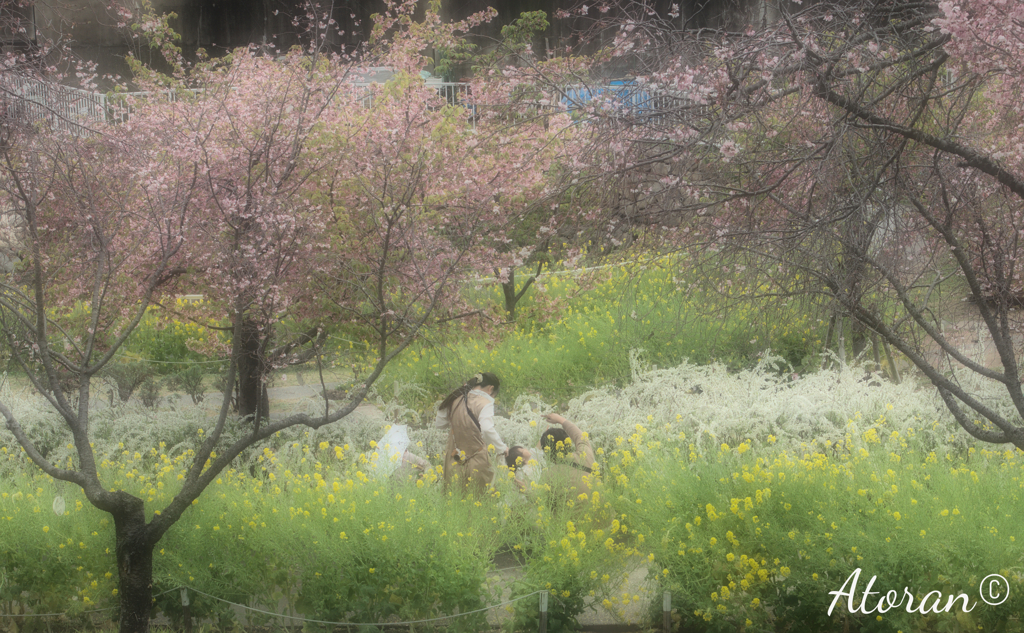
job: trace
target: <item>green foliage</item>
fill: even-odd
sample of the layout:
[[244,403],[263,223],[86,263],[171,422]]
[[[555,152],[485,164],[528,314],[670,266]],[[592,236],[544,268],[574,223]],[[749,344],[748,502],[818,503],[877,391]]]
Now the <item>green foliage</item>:
[[[176,373],[183,364],[207,361],[219,358],[228,348],[220,333],[183,316],[176,310],[169,310],[153,307],[148,310],[139,325],[127,341],[125,351],[128,358],[152,364],[154,372],[166,375]],[[179,299],[176,308],[195,311],[197,317],[207,322],[216,322],[203,302],[190,303]]]
[[539,10],[537,11],[523,12],[519,17],[501,28],[501,39],[494,48],[484,53],[475,55],[471,58],[463,58],[462,61],[472,61],[474,65],[474,72],[478,74],[487,69],[499,67],[503,64],[512,63],[524,56],[529,57],[534,37],[545,31],[549,26],[546,12]]
[[[846,630],[932,632],[1015,629],[1024,594],[1021,536],[1013,509],[1021,504],[1024,452],[975,449],[935,414],[935,397],[909,380],[901,385],[865,381],[862,369],[814,373],[794,382],[765,366],[732,374],[718,367],[644,368],[634,354],[631,383],[574,399],[567,414],[589,432],[600,463],[599,476],[586,500],[542,478],[522,496],[500,468],[496,495],[463,499],[445,494],[436,468],[421,479],[391,479],[378,474],[380,421],[337,442],[326,433],[276,437],[223,474],[158,545],[155,557],[157,609],[175,621],[181,614],[177,587],[184,585],[239,604],[278,605],[312,619],[362,622],[443,617],[497,603],[503,586],[493,581],[495,554],[511,554],[520,566],[504,588],[523,600],[508,607],[508,630],[536,630],[536,591],[549,590],[549,630],[571,630],[588,605],[601,605],[612,614],[669,589],[677,616],[689,627],[715,631]],[[0,430],[0,611],[21,604],[36,612],[68,612],[76,629],[80,610],[116,604],[113,525],[76,488],[44,477]],[[151,513],[171,499],[208,418],[191,406],[166,418],[130,404],[105,410],[94,421],[101,480],[142,497]],[[860,587],[877,574],[876,589],[910,589],[919,601],[928,591],[976,596],[981,577],[998,572],[1011,582],[1010,600],[997,608],[979,604],[971,613],[915,616],[893,610],[882,618],[827,613],[834,592],[857,567],[863,568]],[[522,402],[500,429],[507,442],[533,445],[539,432],[538,413]],[[224,630],[237,625],[226,604],[192,593],[192,613]],[[54,435],[49,455],[61,466],[74,459],[66,436]],[[430,431],[416,430],[413,449],[439,464],[435,440],[417,445]],[[484,617],[440,621],[436,628],[481,630]],[[624,574],[646,572],[651,588],[625,591]],[[22,415],[34,437],[44,436],[46,416]],[[43,408],[7,395],[20,413]],[[68,511],[58,517],[52,510],[55,498],[61,495]],[[384,409],[392,419],[406,415],[394,405]]]
[[[31,613],[68,613],[68,623],[71,628],[83,627],[88,621],[81,613],[106,603],[116,587],[109,572],[114,570],[113,557],[107,554],[113,546],[113,532],[104,528],[110,523],[101,512],[84,503],[80,492],[65,485],[58,488],[30,470],[5,468],[3,490],[0,494],[0,600],[0,613],[18,613],[24,609]],[[30,618],[15,621],[19,631],[43,631],[51,628],[44,618]],[[54,500],[63,491],[67,499],[68,514],[57,518],[52,509]],[[0,460],[7,461],[11,458],[4,448]],[[71,523],[71,515],[84,519],[79,523]],[[97,528],[104,529],[103,538],[96,532],[89,532]]]
[[[525,567],[524,579],[512,592],[517,596],[545,587],[555,593],[554,620],[570,624],[584,607],[584,597],[608,583],[608,576],[624,562],[627,546],[604,542],[607,509],[581,501],[554,509],[544,491],[522,499],[510,482],[501,481],[496,493],[464,498],[446,493],[434,469],[421,478],[397,479],[377,474],[378,453],[351,453],[346,445],[292,443],[263,451],[248,470],[225,472],[158,545],[154,554],[154,593],[157,609],[178,625],[181,617],[179,586],[191,586],[191,616],[211,619],[222,630],[230,627],[234,616],[228,606],[197,593],[202,592],[236,603],[274,605],[284,598],[289,608],[317,620],[357,622],[426,619],[477,610],[501,599],[488,577],[498,548],[521,552]],[[25,457],[0,450],[0,461],[16,473],[0,497],[0,575],[10,581],[0,586],[0,602],[18,600],[36,612],[65,612],[74,601],[88,609],[116,605],[113,523],[87,503],[79,489],[63,487],[68,513],[58,517],[49,509],[60,490],[26,461]],[[142,497],[152,512],[176,493],[176,483],[191,451],[170,458],[162,446],[147,453],[125,451],[100,463],[102,479]],[[486,612],[443,621],[443,630],[476,631],[486,627]],[[526,601],[516,616],[522,622],[536,616],[536,602]]]
[[146,363],[113,361],[102,372],[114,382],[121,402],[127,402],[133,393],[142,386],[150,379],[154,372],[152,367]]
[[139,392],[139,397],[145,407],[152,408],[156,406],[159,401],[160,395],[160,387],[158,382],[152,378],[148,378],[140,385]]
[[[423,401],[410,404],[425,408],[434,397],[465,378],[466,367],[497,371],[502,378],[505,398],[512,402],[518,395],[533,394],[561,404],[589,389],[607,385],[622,385],[630,379],[628,352],[632,349],[645,349],[651,363],[670,367],[684,360],[697,363],[722,362],[734,370],[751,366],[766,348],[783,357],[796,372],[818,366],[827,324],[815,304],[795,300],[770,303],[746,297],[757,289],[757,281],[726,272],[715,278],[689,269],[681,257],[664,257],[635,264],[607,265],[588,270],[568,270],[558,263],[541,276],[518,303],[516,324],[491,325],[480,331],[472,323],[453,333],[454,340],[426,341],[414,346],[387,368],[378,388],[386,398],[395,382],[417,384],[426,389]],[[126,345],[127,359],[149,363],[153,371],[167,376],[192,363],[204,363],[223,357],[230,343],[224,334],[196,323],[213,321],[206,305],[179,300],[173,310],[151,309]],[[332,329],[322,350],[327,367],[346,369],[357,382],[374,357],[369,333],[348,325]],[[488,282],[477,287],[467,285],[463,290],[468,301],[496,323],[505,322],[504,301],[500,284]],[[533,266],[517,270],[516,293],[536,270]],[[279,324],[282,332],[305,331],[309,327],[291,322]]]
[[156,61],[151,55],[159,55],[159,59],[167,68],[167,72],[156,71],[136,55],[130,55],[125,58],[133,76],[168,86],[173,85],[172,77],[184,77],[186,70],[180,45],[181,35],[175,31],[171,24],[178,16],[175,12],[158,14],[150,0],[141,0],[136,6],[127,28],[132,34],[133,39],[146,45],[149,50],[151,61]]
[[205,390],[204,383],[204,375],[200,367],[193,365],[179,371],[171,377],[170,382],[173,388],[184,392],[189,395],[193,403],[197,405],[203,402]]
[[[549,591],[548,631],[571,631],[579,628],[578,617],[592,604],[607,604],[623,579],[623,569],[639,556],[636,549],[614,537],[618,530],[612,524],[610,505],[602,495],[605,489],[595,477],[590,495],[577,496],[550,483],[534,485],[530,492],[529,502],[511,503],[507,514],[507,530],[516,537],[508,542],[509,549],[518,554],[524,562],[523,575],[513,583],[512,597],[524,596],[543,590]],[[533,599],[516,606],[511,626],[513,630],[533,631],[538,629],[539,610]]]
[[[766,348],[780,353],[793,369],[801,371],[817,365],[828,322],[818,317],[815,307],[794,301],[770,304],[743,298],[757,283],[725,273],[721,278],[709,278],[688,270],[684,258],[667,257],[634,265],[612,265],[581,272],[560,270],[541,276],[517,307],[518,322],[482,336],[473,332],[443,344],[415,346],[388,367],[380,383],[384,395],[392,381],[420,384],[431,394],[443,393],[466,378],[467,369],[495,371],[502,379],[503,397],[510,402],[524,394],[539,394],[546,402],[564,402],[594,387],[625,384],[630,378],[629,350],[644,349],[650,362],[659,366],[673,366],[685,360],[696,363],[722,362],[734,369],[751,367]],[[473,303],[503,321],[503,298],[498,284],[492,283],[476,291],[466,289]],[[526,279],[532,270],[520,270],[517,279]]]
[[[896,431],[881,418],[865,433],[848,433],[841,443],[812,442],[795,451],[779,449],[769,442],[719,446],[682,434],[673,441],[649,441],[643,428],[609,456],[609,480],[616,490],[615,507],[652,555],[662,586],[671,593],[685,626],[710,631],[780,631],[798,628],[819,631],[937,631],[1020,630],[1020,625],[1006,617],[1022,608],[1022,574],[1014,564],[1024,553],[1014,515],[1003,508],[1016,507],[1023,492],[1014,482],[1024,466],[1021,451],[970,450],[968,459],[921,449],[921,428]],[[874,591],[894,590],[902,597],[904,586],[915,596],[915,608],[929,591],[940,591],[946,597],[963,593],[979,605],[969,613],[909,614],[905,604],[881,616],[847,613],[845,597],[829,616],[833,595],[857,568],[862,569],[854,603],[859,606],[869,579],[877,575]],[[996,608],[978,602],[978,585],[984,576],[1000,573],[1011,582],[1010,600]],[[869,610],[877,604],[877,595],[868,602]]]

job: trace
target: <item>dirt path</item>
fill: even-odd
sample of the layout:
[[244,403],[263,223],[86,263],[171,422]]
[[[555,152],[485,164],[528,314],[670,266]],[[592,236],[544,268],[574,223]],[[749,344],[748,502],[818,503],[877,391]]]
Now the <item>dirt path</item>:
[[[991,369],[1002,370],[1002,364],[988,328],[982,319],[977,305],[967,301],[948,302],[941,306],[941,316],[940,323],[941,331],[946,340],[966,357]],[[928,339],[923,345],[925,359],[935,367],[942,369],[948,368],[950,363],[957,364],[943,352],[934,340]],[[1018,331],[1010,333],[1015,350],[1024,350],[1024,332]],[[902,369],[911,370],[909,362],[904,361]]]

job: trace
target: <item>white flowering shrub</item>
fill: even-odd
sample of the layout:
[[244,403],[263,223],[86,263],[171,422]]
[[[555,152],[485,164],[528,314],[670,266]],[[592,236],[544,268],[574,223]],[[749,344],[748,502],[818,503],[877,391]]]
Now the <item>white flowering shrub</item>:
[[[888,431],[916,428],[918,437],[936,445],[943,443],[961,447],[974,441],[956,424],[931,385],[909,377],[898,385],[856,366],[796,375],[780,359],[766,354],[754,368],[733,373],[721,364],[699,365],[684,363],[668,369],[653,369],[644,363],[641,353],[633,351],[631,355],[632,381],[624,387],[609,387],[589,391],[570,401],[565,416],[589,434],[595,448],[613,446],[617,439],[633,435],[638,424],[647,429],[649,440],[683,434],[700,445],[737,444],[744,440],[764,441],[771,435],[784,445],[842,440],[848,431],[856,436],[875,426]],[[545,426],[542,414],[549,410],[523,397],[515,405],[507,420],[499,421],[498,428],[508,444],[534,445]],[[993,406],[1010,405],[995,391],[987,392],[981,384],[974,389]]]
[[[918,439],[934,447],[961,449],[973,442],[952,418],[930,384],[908,377],[899,386],[858,366],[796,375],[778,358],[766,354],[754,368],[732,373],[725,366],[684,364],[659,370],[646,365],[640,352],[631,352],[632,381],[624,386],[589,390],[570,402],[564,414],[588,433],[595,448],[609,448],[644,426],[649,440],[676,438],[682,433],[699,447],[734,446],[745,440],[764,441],[772,436],[783,445],[842,440],[850,432],[855,438],[873,428],[886,434],[914,427]],[[387,403],[376,395],[347,418],[316,431],[295,429],[247,452],[243,459],[260,455],[265,447],[276,451],[293,442],[348,444],[353,452],[370,451],[370,443],[381,438],[390,424],[408,424],[412,451],[439,464],[448,433],[433,427],[433,410],[418,411],[413,403],[424,401],[422,388],[402,383],[389,390],[394,394]],[[190,406],[154,410],[132,403],[94,410],[92,423],[98,458],[111,457],[124,451],[146,453],[155,447],[172,457],[198,445],[200,429],[212,425],[213,410]],[[6,386],[2,394],[44,453],[59,461],[71,457],[70,435],[40,395],[15,394]],[[508,415],[496,417],[496,426],[506,444],[533,447],[546,427],[543,414],[554,410],[536,396],[521,396],[507,409],[497,407]],[[324,400],[316,396],[294,402],[287,413],[323,414]],[[1012,406],[999,392],[978,383],[973,391],[997,410]],[[0,429],[0,446],[17,449],[14,438],[6,429]],[[236,421],[226,433],[234,438],[246,430]]]

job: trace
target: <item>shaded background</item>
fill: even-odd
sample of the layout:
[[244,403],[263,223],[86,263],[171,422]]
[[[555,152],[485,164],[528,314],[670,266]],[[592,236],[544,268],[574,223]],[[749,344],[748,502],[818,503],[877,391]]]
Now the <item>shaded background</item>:
[[[298,42],[297,27],[291,22],[302,4],[297,0],[153,0],[158,13],[176,13],[171,25],[182,35],[181,45],[186,56],[192,56],[200,46],[216,57],[238,46],[269,43],[285,50]],[[132,52],[148,62],[151,52],[132,43],[115,27],[116,19],[108,9],[104,0],[39,0],[34,11],[34,19],[39,35],[69,41],[78,57],[98,63],[100,74],[128,75],[125,54]],[[550,27],[534,41],[535,54],[542,58],[549,50],[562,50],[575,43],[570,36],[577,25],[570,20],[554,18],[557,11],[578,6],[579,0],[443,0],[441,12],[444,19],[460,19],[491,6],[497,10],[499,18],[475,32],[478,45],[485,47],[499,37],[500,29],[524,12],[541,10],[547,12]],[[690,28],[715,28],[738,29],[766,14],[766,0],[682,0],[682,17]],[[337,50],[352,51],[366,39],[372,24],[371,16],[384,10],[383,0],[334,0],[323,5],[333,5],[332,15],[344,33],[331,37],[331,45]],[[671,10],[672,0],[655,0],[651,5],[664,16]]]

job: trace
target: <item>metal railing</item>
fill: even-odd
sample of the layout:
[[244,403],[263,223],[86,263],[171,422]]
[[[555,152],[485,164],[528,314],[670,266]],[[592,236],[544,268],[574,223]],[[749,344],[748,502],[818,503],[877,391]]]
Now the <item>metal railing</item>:
[[27,124],[44,122],[53,129],[66,133],[79,135],[88,132],[91,127],[107,120],[107,98],[104,94],[25,77],[11,72],[0,73],[0,116]]
[[[118,123],[126,122],[135,110],[133,99],[152,97],[152,92],[101,93],[89,91],[6,72],[0,74],[0,118],[8,118],[30,126],[41,122],[55,130],[73,134],[87,133],[98,124],[107,122]],[[476,109],[469,103],[470,83],[429,81],[428,85],[436,89],[440,97],[452,105],[463,105],[472,112]],[[369,88],[372,84],[359,82],[349,84],[355,89],[366,91],[361,103],[366,107],[372,106],[373,95]],[[175,101],[179,94],[173,90],[166,90],[159,93],[170,101]]]
[[201,93],[202,89],[188,89],[181,91],[169,89],[152,92],[144,92],[140,91],[112,93],[105,95],[107,121],[114,123],[125,123],[130,119],[136,108],[135,99],[151,99],[154,95],[164,98],[170,102],[176,102],[180,97],[182,93],[194,95]]
[[[464,82],[445,82],[428,78],[426,85],[435,89],[440,97],[450,105],[457,105],[466,108],[474,125],[476,120],[476,106],[472,103],[471,94],[471,84]],[[351,82],[350,85],[357,89],[361,89],[365,91],[364,95],[360,98],[360,103],[367,108],[373,106],[373,94],[371,89],[374,84],[373,82]]]
[[[30,78],[8,72],[0,74],[0,119],[5,117],[29,125],[43,123],[55,130],[76,135],[90,133],[97,124],[126,122],[135,110],[133,99],[152,97],[152,92],[99,93]],[[585,86],[569,86],[561,91],[561,106],[572,113],[596,101],[602,109],[634,124],[658,126],[679,124],[685,120],[708,116],[708,106],[697,106],[682,95],[653,91],[632,82],[613,82],[607,85]],[[450,105],[459,105],[466,108],[475,124],[477,110],[469,83],[427,80],[427,85],[435,89],[440,97]],[[360,101],[365,108],[373,105],[373,95],[370,82],[351,82],[352,89],[366,91]],[[172,102],[178,98],[177,91],[167,90],[159,93]]]

